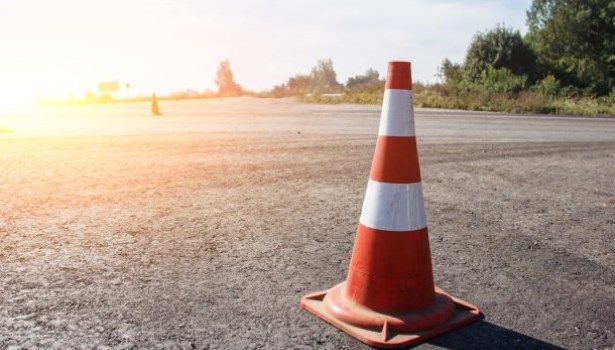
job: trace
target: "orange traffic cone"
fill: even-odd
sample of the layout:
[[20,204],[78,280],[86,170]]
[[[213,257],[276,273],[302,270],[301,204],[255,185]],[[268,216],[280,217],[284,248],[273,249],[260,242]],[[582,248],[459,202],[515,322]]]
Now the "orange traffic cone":
[[415,343],[469,323],[479,318],[480,312],[476,306],[452,297],[434,285],[429,244],[415,135],[412,101],[410,62],[389,62],[378,138],[349,269],[346,281],[328,290],[307,295],[302,298],[301,307],[360,340],[372,346],[387,348],[398,347]]
[[159,110],[157,100],[155,93],[154,93],[152,98],[151,109],[151,115],[154,116],[160,116],[162,115]]

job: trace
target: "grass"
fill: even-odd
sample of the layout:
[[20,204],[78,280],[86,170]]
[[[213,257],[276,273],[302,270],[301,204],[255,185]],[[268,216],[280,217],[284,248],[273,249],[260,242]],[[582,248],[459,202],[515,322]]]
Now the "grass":
[[[418,107],[500,112],[552,114],[588,116],[615,116],[615,96],[608,96],[595,98],[587,97],[561,97],[547,96],[539,92],[531,91],[522,91],[516,94],[481,91],[452,92],[441,86],[424,86],[419,84],[414,87],[414,104]],[[382,104],[382,90],[378,91],[348,91],[344,94],[337,96],[316,95],[300,97],[302,101],[310,103],[333,104],[345,103],[364,104]]]

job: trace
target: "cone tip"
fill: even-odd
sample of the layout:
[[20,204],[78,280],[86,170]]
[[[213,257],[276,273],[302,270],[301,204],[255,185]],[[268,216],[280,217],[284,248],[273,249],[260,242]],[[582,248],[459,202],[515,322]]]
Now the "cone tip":
[[388,70],[386,80],[386,88],[391,89],[412,90],[411,67],[411,63],[407,61],[390,61],[388,64]]

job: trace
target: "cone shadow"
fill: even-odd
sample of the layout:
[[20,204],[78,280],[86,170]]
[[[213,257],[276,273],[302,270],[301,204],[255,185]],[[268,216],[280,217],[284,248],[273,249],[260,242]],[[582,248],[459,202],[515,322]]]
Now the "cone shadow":
[[[523,334],[494,324],[482,319],[478,321],[435,338],[429,339],[427,343],[446,349],[454,350],[469,349],[498,349],[502,350],[527,349],[564,350],[564,348],[555,345]],[[405,349],[410,349],[415,348],[412,346]]]

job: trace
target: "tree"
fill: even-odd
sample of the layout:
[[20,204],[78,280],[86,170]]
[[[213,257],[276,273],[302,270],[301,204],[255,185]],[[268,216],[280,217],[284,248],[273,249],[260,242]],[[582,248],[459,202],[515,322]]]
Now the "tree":
[[369,68],[364,75],[356,75],[355,77],[351,77],[347,80],[346,87],[350,89],[364,87],[370,85],[379,81],[379,73],[375,69]]
[[335,92],[339,91],[343,88],[342,84],[338,83],[336,77],[336,73],[333,67],[332,59],[327,59],[323,60],[319,60],[316,66],[312,68],[309,78],[311,83],[311,93]]
[[286,85],[284,84],[278,84],[280,85],[275,85],[269,94],[273,97],[279,98],[284,97],[289,95],[288,89]]
[[465,76],[469,81],[476,82],[480,80],[482,72],[491,67],[495,69],[506,68],[516,75],[526,75],[533,81],[536,77],[536,70],[535,66],[536,58],[535,54],[523,40],[518,30],[514,30],[498,24],[494,29],[484,32],[480,32],[476,35],[471,43],[466,55],[466,59],[463,67]]
[[602,94],[607,94],[615,88],[615,2],[611,0],[534,0],[530,8],[527,12],[527,22],[529,29],[526,40],[538,55],[540,61],[547,69],[547,73],[553,74],[557,78],[565,85],[571,85],[581,88],[586,88],[595,93]]
[[463,73],[462,68],[458,63],[453,63],[447,58],[445,58],[439,70],[439,76],[443,79],[445,83],[452,83],[459,82],[463,80]]
[[291,95],[300,95],[309,92],[311,83],[311,80],[309,76],[301,74],[298,74],[293,77],[289,78],[287,85],[289,91]]
[[275,96],[291,96],[302,95],[311,93],[318,94],[329,92],[334,92],[341,91],[344,86],[336,81],[336,74],[331,59],[326,60],[319,60],[316,66],[313,67],[309,75],[303,74],[297,74],[289,79],[285,84],[275,86],[271,93]]
[[218,87],[220,96],[239,96],[242,90],[240,85],[235,82],[233,78],[233,74],[231,70],[229,61],[227,60],[221,62],[219,67],[217,71],[215,82]]

